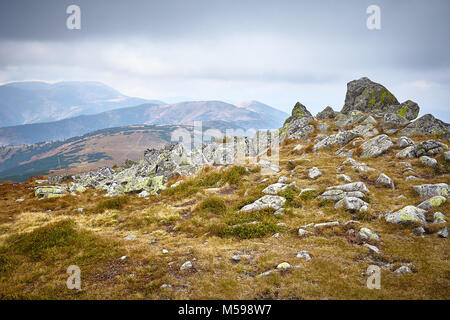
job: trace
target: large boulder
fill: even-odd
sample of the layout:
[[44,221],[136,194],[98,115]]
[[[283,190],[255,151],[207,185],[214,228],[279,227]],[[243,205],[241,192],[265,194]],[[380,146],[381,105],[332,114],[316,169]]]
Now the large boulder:
[[380,156],[382,154],[387,151],[387,150],[393,146],[393,142],[391,140],[386,134],[382,134],[375,137],[365,142],[360,146],[361,148],[360,158],[371,158]]
[[280,138],[282,139],[286,138],[295,139],[301,139],[306,138],[309,134],[314,132],[315,128],[312,124],[310,124],[313,119],[311,114],[303,104],[297,102],[292,111],[291,115],[285,122],[283,126],[280,130]]
[[414,101],[408,100],[398,105],[392,105],[388,107],[387,111],[398,115],[401,116],[410,121],[416,119],[419,113],[420,109],[420,108],[417,103],[414,102]]
[[417,135],[421,135],[425,136],[432,135],[437,135],[441,139],[446,141],[450,141],[450,125],[436,118],[430,114],[426,114],[408,125],[397,133],[400,135],[408,136]]
[[364,76],[363,78],[349,82],[347,85],[347,91],[344,105],[341,112],[347,114],[354,110],[358,110],[364,112],[369,112],[376,113],[386,111],[390,105],[399,105],[399,103],[393,94],[382,85],[374,82]]
[[401,158],[415,158],[423,156],[433,156],[445,151],[448,150],[448,146],[446,144],[432,140],[428,140],[419,143],[411,145],[405,148],[396,154],[396,157]]
[[329,106],[327,106],[324,110],[320,112],[316,115],[316,119],[320,120],[327,119],[334,119],[336,116],[336,112]]

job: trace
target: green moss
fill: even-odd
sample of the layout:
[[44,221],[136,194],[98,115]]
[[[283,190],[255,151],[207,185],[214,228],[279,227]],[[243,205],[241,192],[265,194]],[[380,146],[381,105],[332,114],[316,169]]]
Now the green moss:
[[199,209],[217,214],[220,214],[226,211],[227,208],[224,200],[221,198],[217,196],[212,196],[202,201],[199,205]]
[[128,202],[128,197],[126,196],[122,196],[120,197],[116,197],[109,199],[104,200],[97,204],[96,208],[95,209],[96,212],[102,212],[106,210],[107,209],[118,209],[116,210],[122,209],[124,205]]

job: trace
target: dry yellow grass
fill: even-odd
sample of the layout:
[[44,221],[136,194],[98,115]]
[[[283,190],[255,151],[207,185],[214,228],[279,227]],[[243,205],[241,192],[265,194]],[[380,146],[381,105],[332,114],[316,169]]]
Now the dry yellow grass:
[[[32,181],[22,184],[0,184],[0,299],[28,298],[79,299],[447,299],[450,291],[450,252],[447,239],[442,239],[433,234],[421,238],[413,235],[411,228],[387,224],[379,215],[410,204],[416,205],[422,201],[412,191],[412,186],[421,183],[450,182],[450,173],[438,173],[419,166],[417,159],[409,160],[421,181],[406,181],[394,148],[378,159],[356,159],[387,174],[396,182],[396,190],[375,186],[376,175],[358,173],[347,167],[343,172],[356,181],[364,181],[370,190],[370,209],[368,214],[360,217],[359,224],[337,227],[319,232],[313,232],[307,237],[300,239],[297,234],[298,228],[307,224],[334,221],[345,222],[354,219],[348,212],[334,209],[333,204],[322,203],[316,199],[303,199],[295,195],[284,217],[274,218],[270,211],[252,215],[236,214],[238,209],[262,196],[261,190],[283,175],[296,182],[298,189],[311,188],[322,190],[329,186],[339,184],[336,168],[346,159],[334,156],[333,151],[325,151],[292,155],[291,149],[301,141],[285,141],[280,152],[281,173],[271,176],[263,176],[257,170],[220,180],[224,173],[209,169],[201,173],[202,185],[193,183],[193,178],[179,177],[183,182],[180,188],[146,199],[131,195],[121,209],[106,209],[98,211],[98,204],[104,200],[101,192],[90,190],[80,195],[48,200],[36,200],[31,189],[36,184]],[[30,239],[48,229],[59,237],[58,224],[72,221],[74,234],[81,240],[64,242],[54,245],[43,243],[45,248],[36,258],[23,249],[13,249],[12,243],[21,244],[18,239]],[[348,230],[367,226],[382,238],[376,245],[382,251],[377,255],[348,237]],[[365,272],[370,264],[379,264],[387,266],[382,269],[381,290],[367,290]],[[72,264],[81,264],[82,291],[71,291],[66,288],[66,268]],[[266,276],[257,276],[285,261],[297,267],[283,273],[274,272]],[[231,233],[229,224],[243,225],[256,220],[265,228],[242,227],[240,233]],[[410,262],[415,273],[400,276],[393,273],[394,268]],[[317,180],[310,180],[305,175],[305,170],[315,165],[324,173]],[[311,262],[295,257],[300,250],[307,250],[312,258]],[[180,271],[180,266],[189,259],[193,265],[192,269]],[[440,211],[449,215],[449,203],[433,211]],[[242,257],[237,264],[230,259],[236,253]],[[275,225],[280,234],[278,238],[272,237]],[[137,235],[132,241],[123,238],[129,235]],[[164,284],[171,284],[171,288],[160,288]],[[24,202],[15,202],[19,198],[24,198]],[[286,226],[276,226],[280,221]],[[397,198],[402,194],[406,199]],[[76,208],[84,208],[82,213]]]

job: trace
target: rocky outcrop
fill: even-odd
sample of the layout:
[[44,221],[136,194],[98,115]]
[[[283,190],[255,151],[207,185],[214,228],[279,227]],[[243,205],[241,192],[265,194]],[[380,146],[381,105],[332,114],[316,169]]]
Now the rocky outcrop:
[[[413,120],[418,116],[420,108],[416,103],[410,100],[400,103],[398,101],[392,93],[380,84],[376,83],[365,77],[349,82],[347,85],[347,90],[344,107],[342,109],[341,113],[348,114],[356,110],[381,116],[388,114],[395,114],[407,120]],[[397,120],[401,120],[399,117]]]
[[330,119],[334,119],[336,116],[336,112],[329,106],[327,106],[324,110],[320,112],[316,115],[316,119],[319,120]]
[[407,119],[400,115],[395,113],[386,113],[383,117],[380,123],[384,133],[391,134],[392,134],[396,132],[398,130],[404,127],[410,123]]
[[363,78],[349,82],[347,85],[347,90],[344,107],[342,109],[341,113],[347,114],[355,110],[358,110],[364,112],[378,112],[387,110],[390,105],[399,105],[399,103],[393,94],[380,84],[376,83],[365,77]]
[[397,133],[400,135],[408,136],[415,135],[424,135],[422,136],[437,135],[441,139],[446,141],[450,141],[450,125],[436,118],[430,114],[426,114],[408,125]]
[[310,124],[313,119],[311,114],[303,104],[297,102],[292,111],[291,115],[285,122],[283,126],[280,130],[280,139],[288,138],[293,139],[301,139],[305,138],[315,130],[314,125]]

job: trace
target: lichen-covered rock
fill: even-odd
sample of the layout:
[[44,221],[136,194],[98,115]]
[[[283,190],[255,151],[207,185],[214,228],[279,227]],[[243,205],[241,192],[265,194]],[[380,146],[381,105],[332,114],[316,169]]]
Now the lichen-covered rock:
[[311,259],[311,258],[310,254],[306,251],[301,251],[297,253],[296,257],[302,259],[306,259],[304,260],[310,261]]
[[342,174],[338,174],[337,177],[338,179],[348,183],[351,183],[352,181],[352,180],[348,175]]
[[285,198],[280,196],[267,195],[260,198],[251,204],[245,206],[239,211],[253,211],[260,210],[268,208],[271,208],[275,210],[281,209],[286,201],[286,199]]
[[363,173],[371,171],[375,171],[375,169],[368,167],[365,163],[361,163],[357,161],[352,158],[347,158],[347,159],[343,161],[339,167],[336,169],[340,172],[346,167],[348,166],[355,171],[359,173]]
[[312,179],[316,179],[322,175],[322,173],[317,167],[313,167],[309,169],[308,170],[307,172],[308,178]]
[[316,115],[316,119],[320,120],[327,119],[334,119],[336,116],[336,112],[329,106],[327,106],[324,110],[320,112]]
[[375,127],[373,124],[369,123],[367,124],[362,124],[357,126],[352,129],[352,131],[359,135],[368,138],[366,137],[371,137],[375,136],[379,134],[379,132]]
[[448,191],[449,187],[448,184],[444,183],[439,183],[437,184],[425,184],[421,185],[413,186],[413,190],[422,198],[430,198],[435,196],[439,196],[448,197],[449,193]]
[[398,101],[393,94],[380,84],[376,83],[365,77],[349,82],[347,85],[347,90],[344,107],[341,112],[347,114],[354,110],[358,110],[364,112],[382,112],[388,109],[389,106],[394,105],[399,105]]
[[43,186],[35,188],[35,196],[39,198],[40,199],[46,199],[62,197],[66,195],[67,195],[67,189],[63,186]]
[[[353,212],[358,211],[363,211],[367,210],[368,205],[369,204],[359,198],[355,197],[344,197],[344,198],[338,201],[335,205],[336,209],[340,208],[344,208],[345,210]],[[360,209],[365,208],[362,210]]]
[[313,146],[313,151],[315,152],[321,149],[328,149],[337,146],[344,146],[359,135],[352,131],[343,131],[329,136],[328,136]]
[[358,237],[362,240],[365,241],[374,240],[372,241],[377,241],[379,240],[379,236],[374,232],[371,230],[367,228],[361,228],[358,233]]
[[340,128],[342,129],[351,128],[355,126],[356,124],[363,123],[367,118],[368,116],[369,115],[358,110],[354,110],[348,114],[344,114],[340,113],[336,116],[334,124]]
[[311,114],[303,104],[297,102],[292,111],[291,115],[285,122],[283,126],[280,130],[280,138],[282,139],[286,138],[297,139],[302,139],[306,138],[309,134],[314,132],[314,126],[310,124],[313,119]]
[[439,237],[444,238],[448,238],[449,233],[449,229],[450,228],[446,227],[442,229],[437,233]]
[[420,163],[425,166],[429,167],[433,167],[433,168],[438,166],[438,164],[437,160],[434,159],[427,156],[421,156],[419,159]]
[[388,222],[396,224],[409,224],[418,223],[424,225],[426,224],[425,216],[426,210],[421,209],[414,206],[407,206],[394,213],[387,214],[384,219]]
[[[317,124],[317,128],[320,132],[325,133],[329,132],[328,131],[329,126],[328,125],[326,122],[320,122]],[[315,137],[317,138],[320,136],[318,135]],[[321,135],[321,136],[326,137],[325,135]]]
[[431,135],[437,135],[441,139],[446,141],[450,141],[450,125],[436,118],[430,114],[426,114],[408,125],[397,133],[400,135],[410,136],[413,135],[422,135],[426,136]]
[[439,212],[435,212],[433,216],[433,223],[445,223],[446,221],[446,217],[443,213]]
[[377,136],[365,142],[361,145],[361,150],[360,158],[370,158],[377,157],[384,153],[385,152],[390,148],[393,146],[393,142],[391,140],[387,135],[383,134],[378,136]]
[[409,124],[408,120],[402,116],[395,113],[385,113],[380,123],[384,133],[385,132],[391,134],[395,133],[398,129],[402,128]]
[[402,137],[401,136],[397,142],[397,145],[402,148],[409,147],[409,146],[413,146],[415,145],[414,141],[407,137],[403,136]]
[[392,105],[387,108],[387,112],[392,113],[394,113],[405,118],[410,121],[416,119],[419,113],[420,109],[420,108],[416,102],[409,100],[408,100],[398,105]]
[[400,267],[394,271],[394,273],[400,275],[404,275],[408,273],[410,273],[413,271],[407,266],[402,266]]
[[381,185],[390,187],[391,189],[395,189],[395,185],[393,181],[390,177],[383,173],[381,173],[379,177],[377,179],[375,183]]
[[435,196],[425,201],[424,201],[417,206],[419,208],[427,210],[443,205],[446,201],[446,197],[440,196]]

